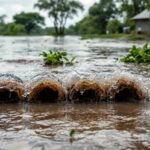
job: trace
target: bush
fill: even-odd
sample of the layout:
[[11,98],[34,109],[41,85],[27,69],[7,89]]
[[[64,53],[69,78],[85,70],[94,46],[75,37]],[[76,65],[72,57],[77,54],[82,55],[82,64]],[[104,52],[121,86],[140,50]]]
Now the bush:
[[58,50],[54,52],[50,50],[48,52],[44,52],[41,54],[40,54],[43,58],[45,64],[48,65],[56,65],[69,64],[73,64],[73,63],[76,58],[75,56],[70,59],[68,57],[66,52],[63,52]]
[[114,20],[110,20],[107,25],[107,31],[109,31],[109,33],[121,33],[122,31],[122,25],[120,21],[116,19],[112,19]]
[[128,55],[118,60],[122,61],[120,62],[124,62],[139,63],[150,63],[150,46],[149,48],[148,44],[145,44],[143,47],[143,48],[138,47],[134,46],[132,47]]

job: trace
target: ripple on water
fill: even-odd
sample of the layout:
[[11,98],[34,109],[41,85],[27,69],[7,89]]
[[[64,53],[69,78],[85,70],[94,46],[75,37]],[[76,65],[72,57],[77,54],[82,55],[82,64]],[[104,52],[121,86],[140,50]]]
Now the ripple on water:
[[[21,148],[17,146],[24,144],[24,148],[34,149],[35,148],[40,149],[42,145],[46,150],[50,145],[54,149],[60,149],[60,147],[64,147],[67,149],[75,149],[79,148],[81,149],[84,147],[95,149],[101,148],[104,149],[116,149],[116,145],[118,149],[140,149],[141,147],[145,147],[142,149],[147,149],[150,145],[150,138],[149,140],[150,130],[149,121],[147,117],[149,116],[149,103],[141,104],[122,103],[120,104],[103,104],[99,105],[95,104],[77,104],[71,105],[45,104],[36,104],[32,105],[24,104],[27,106],[21,105],[5,105],[1,106],[0,113],[0,124],[1,128],[0,130],[1,138],[0,142],[2,147],[9,149],[13,148],[18,149]],[[69,131],[74,128],[75,132],[74,139],[70,141]]]
[[[137,103],[118,103],[105,102],[97,104],[70,104],[66,105],[62,104],[43,104],[39,103],[35,104],[29,104],[25,103],[17,104],[0,104],[0,149],[6,149],[10,150],[14,149],[23,150],[49,150],[50,148],[55,150],[66,149],[95,150],[104,149],[117,150],[128,149],[147,150],[150,146],[150,123],[149,118],[150,114],[149,110],[150,106],[149,102]],[[134,80],[143,91],[149,93],[150,82],[149,65],[138,65],[119,63],[114,60],[114,58],[122,57],[123,55],[127,54],[128,50],[133,44],[138,45],[143,45],[142,41],[137,43],[120,40],[113,40],[101,39],[81,41],[79,37],[67,37],[63,38],[44,36],[46,37],[0,37],[0,43],[4,43],[0,48],[0,63],[1,73],[10,73],[18,76],[24,81],[25,87],[27,87],[26,82],[31,87],[37,84],[37,80],[40,81],[48,75],[49,80],[53,77],[58,79],[57,82],[66,90],[69,80],[76,81],[84,79],[89,79],[92,81],[98,81],[103,84],[109,85],[111,84],[116,85],[116,80],[112,77],[116,76],[116,79],[123,72],[128,73],[127,77],[133,77]],[[68,52],[68,54],[72,56],[77,55],[77,62],[72,66],[46,67],[43,66],[43,62],[39,55],[41,52],[50,49],[60,49]],[[73,128],[75,131],[74,137],[70,137],[69,133]],[[15,78],[9,76],[13,81],[19,78]],[[33,76],[39,74],[40,78]],[[24,91],[28,93],[30,91]]]

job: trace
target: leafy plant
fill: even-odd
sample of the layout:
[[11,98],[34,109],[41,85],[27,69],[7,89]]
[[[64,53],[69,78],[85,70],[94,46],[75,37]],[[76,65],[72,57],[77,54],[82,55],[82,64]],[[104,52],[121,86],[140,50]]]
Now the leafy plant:
[[76,133],[75,129],[72,129],[69,131],[70,143],[73,143],[75,140],[75,133]]
[[75,134],[75,130],[73,129],[71,129],[69,133],[70,138],[73,138]]
[[150,63],[150,46],[149,48],[148,44],[145,44],[142,48],[134,46],[132,47],[129,53],[130,54],[126,54],[128,55],[124,57],[119,59],[119,61],[124,62],[139,63]]
[[69,64],[73,64],[74,60],[75,62],[76,57],[74,55],[70,60],[68,57],[66,52],[63,52],[58,50],[54,52],[54,51],[49,50],[48,52],[44,52],[40,54],[43,58],[44,61],[46,65],[56,65]]

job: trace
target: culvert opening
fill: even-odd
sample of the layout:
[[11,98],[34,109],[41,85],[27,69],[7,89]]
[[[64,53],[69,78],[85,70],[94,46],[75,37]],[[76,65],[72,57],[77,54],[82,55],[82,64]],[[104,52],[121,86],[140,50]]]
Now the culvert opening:
[[18,95],[15,91],[11,91],[8,89],[0,89],[0,102],[18,102],[20,99]]
[[51,102],[52,103],[57,102],[58,98],[59,98],[59,94],[58,91],[55,90],[48,87],[46,87],[42,89],[36,93],[35,94],[34,100],[40,102]]
[[136,90],[135,89],[127,88],[123,88],[119,90],[115,95],[115,101],[120,102],[125,102],[128,101],[126,102],[133,101],[139,101],[140,99],[138,94]]
[[98,100],[97,92],[95,90],[91,89],[87,89],[83,91],[78,91],[74,93],[73,98],[74,101],[82,103],[83,102],[89,103],[90,102],[94,102]]

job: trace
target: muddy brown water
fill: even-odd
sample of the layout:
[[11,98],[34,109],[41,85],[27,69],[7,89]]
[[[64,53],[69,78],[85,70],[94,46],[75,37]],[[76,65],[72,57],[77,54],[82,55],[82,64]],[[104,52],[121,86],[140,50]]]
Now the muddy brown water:
[[[26,103],[6,104],[0,103],[0,150],[10,150],[14,149],[23,150],[47,150],[51,149],[57,150],[61,149],[68,150],[73,149],[86,150],[108,149],[113,150],[120,149],[118,150],[131,149],[146,150],[150,149],[150,103],[145,101],[137,102],[139,103],[124,102],[120,103],[111,102],[91,103],[87,104],[83,103],[76,104],[65,102],[59,103],[40,103],[30,104]],[[146,64],[126,64],[115,61],[115,58],[121,57],[127,53],[129,48],[134,44],[140,46],[144,45],[145,41],[131,42],[132,41],[102,39],[88,40],[82,40],[78,37],[72,37],[68,36],[63,38],[57,38],[45,36],[46,37],[0,37],[0,74],[12,74],[22,79],[23,81],[26,95],[30,91],[26,88],[31,86],[31,82],[35,83],[37,79],[56,78],[61,83],[64,88],[72,81],[76,81],[80,79],[89,79],[93,81],[103,82],[103,84],[108,81],[113,84],[115,78],[122,76],[128,77],[138,81],[139,87],[143,89],[149,98],[150,76],[150,65]],[[76,63],[72,66],[44,67],[41,59],[39,55],[41,52],[49,49],[62,49],[72,56],[76,55],[77,57]],[[73,136],[69,136],[71,131],[75,132]]]

